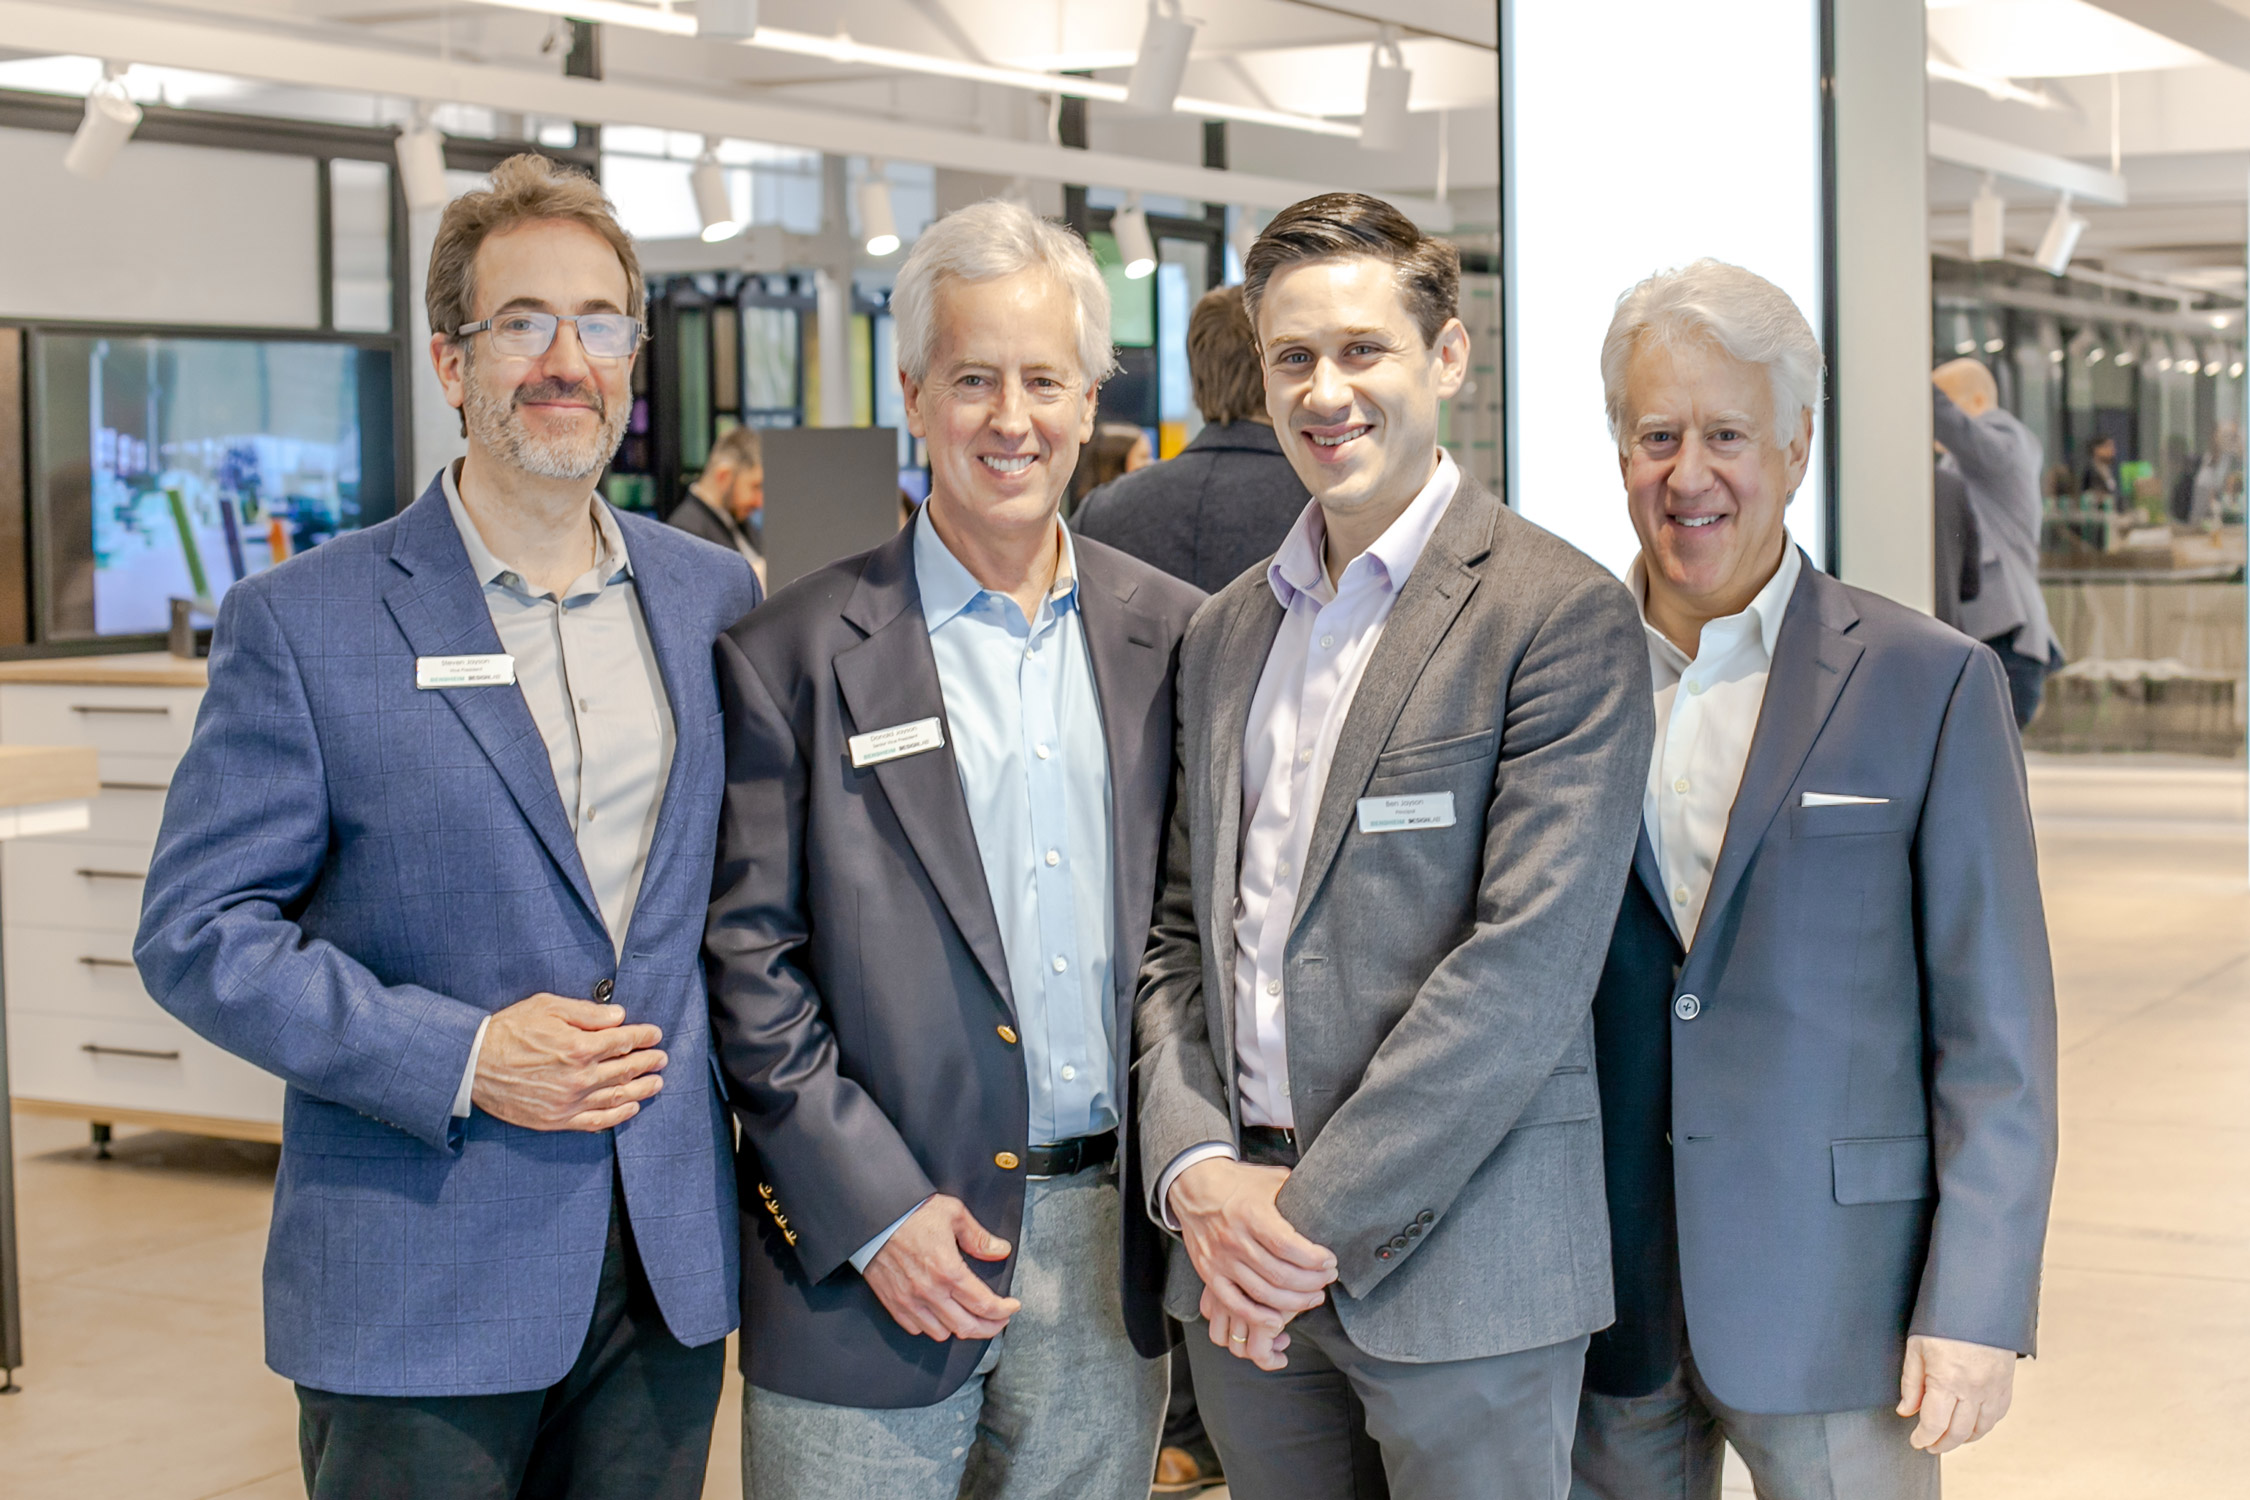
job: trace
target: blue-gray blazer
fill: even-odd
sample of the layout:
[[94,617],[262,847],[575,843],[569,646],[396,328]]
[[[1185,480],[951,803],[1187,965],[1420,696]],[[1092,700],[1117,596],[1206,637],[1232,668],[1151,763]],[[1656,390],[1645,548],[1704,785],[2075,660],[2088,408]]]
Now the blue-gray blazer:
[[[736,1323],[737,1246],[730,1135],[712,1073],[700,947],[724,763],[711,642],[760,597],[744,560],[644,517],[618,515],[678,735],[655,837],[621,960],[600,915],[532,715],[515,687],[416,690],[417,656],[499,653],[501,645],[439,484],[395,519],[327,544],[229,589],[216,624],[209,685],[191,744],[174,777],[150,875],[136,955],[149,994],[202,1035],[286,1080],[283,1147],[265,1270],[266,1351],[273,1370],[311,1388],[366,1395],[467,1396],[544,1388],[568,1373],[590,1324],[615,1179],[622,1183],[641,1259],[671,1332],[692,1346],[724,1337]],[[481,1020],[539,990],[587,998],[606,979],[632,1019],[663,1028],[667,1089],[614,1133],[541,1133],[450,1110]]]

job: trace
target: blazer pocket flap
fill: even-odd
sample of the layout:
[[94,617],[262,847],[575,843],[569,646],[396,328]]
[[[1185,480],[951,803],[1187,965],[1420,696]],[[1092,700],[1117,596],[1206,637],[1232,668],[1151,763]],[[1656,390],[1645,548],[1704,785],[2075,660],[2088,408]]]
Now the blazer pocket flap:
[[1920,807],[1914,802],[1890,802],[1798,806],[1790,810],[1790,833],[1793,838],[1885,834],[1912,831],[1918,820]]
[[1851,1205],[1920,1200],[1934,1196],[1930,1140],[1925,1134],[1916,1136],[1832,1141],[1833,1183],[1834,1200],[1840,1205]]
[[1410,745],[1386,751],[1376,761],[1372,771],[1372,778],[1396,776],[1479,760],[1490,754],[1496,741],[1495,730],[1486,729],[1467,735]]
[[1516,1127],[1594,1119],[1599,1110],[1599,1094],[1593,1075],[1581,1068],[1575,1071],[1558,1070],[1551,1074],[1527,1104],[1515,1122]]

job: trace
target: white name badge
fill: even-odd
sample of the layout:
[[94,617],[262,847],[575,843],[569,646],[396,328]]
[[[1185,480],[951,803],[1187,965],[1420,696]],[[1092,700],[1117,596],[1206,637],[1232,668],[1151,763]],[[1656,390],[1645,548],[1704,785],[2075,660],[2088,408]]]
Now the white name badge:
[[480,655],[423,656],[416,659],[416,686],[423,690],[465,687],[511,685],[516,682],[514,657],[506,654]]
[[1455,824],[1454,795],[1448,791],[1439,793],[1363,798],[1357,801],[1358,828],[1362,833],[1373,834],[1448,828]]
[[931,717],[925,719],[849,737],[848,746],[853,766],[862,769],[885,762],[940,748],[945,744],[941,718]]

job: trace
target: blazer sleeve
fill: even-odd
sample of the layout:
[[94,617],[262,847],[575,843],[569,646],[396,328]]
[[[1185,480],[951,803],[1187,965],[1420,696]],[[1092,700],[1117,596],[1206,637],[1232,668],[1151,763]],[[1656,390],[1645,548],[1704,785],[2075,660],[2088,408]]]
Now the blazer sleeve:
[[1535,632],[1510,682],[1473,925],[1427,979],[1372,1058],[1360,1083],[1307,1148],[1277,1201],[1291,1224],[1338,1255],[1340,1283],[1361,1298],[1410,1257],[1379,1258],[1375,1250],[1424,1210],[1443,1216],[1466,1183],[1497,1149],[1588,1018],[1637,835],[1654,725],[1643,629],[1626,590],[1606,574],[1568,593]]
[[295,653],[261,591],[230,589],[216,624],[208,687],[193,739],[173,778],[150,874],[134,956],[151,997],[200,1034],[311,1095],[349,1107],[444,1151],[459,1151],[462,1131],[451,1111],[485,1010],[417,985],[386,985],[364,964],[327,941],[308,936],[292,916],[320,878],[332,832],[324,761]]
[[802,962],[813,925],[806,892],[809,765],[772,693],[731,635],[720,636],[715,651],[726,733],[726,780],[705,946],[714,1045],[742,1131],[796,1236],[795,1254],[810,1280],[824,1280],[895,1221],[937,1190],[881,1106],[840,1068],[839,1050],[820,992]]
[[1981,421],[1962,411],[1943,391],[1933,387],[1933,429],[1937,440],[1952,454],[1966,479],[1992,487],[2005,485],[2008,472],[2021,461],[2009,433],[1997,424]]
[[1139,1130],[1148,1210],[1159,1225],[1165,1222],[1163,1206],[1154,1200],[1168,1167],[1184,1152],[1207,1142],[1235,1143],[1225,1084],[1218,1067],[1204,981],[1204,954],[1195,912],[1193,881],[1196,858],[1192,840],[1185,740],[1187,734],[1186,673],[1184,669],[1176,737],[1183,747],[1175,753],[1172,809],[1164,840],[1158,892],[1140,974],[1135,1013],[1135,1070],[1138,1081]]
[[2040,1274],[2057,1152],[2057,1034],[2051,963],[2022,761],[2002,668],[1991,650],[1969,651],[1941,727],[1913,858],[1919,952],[1931,1072],[1929,1111],[1939,1199],[1910,1331],[2033,1353]]

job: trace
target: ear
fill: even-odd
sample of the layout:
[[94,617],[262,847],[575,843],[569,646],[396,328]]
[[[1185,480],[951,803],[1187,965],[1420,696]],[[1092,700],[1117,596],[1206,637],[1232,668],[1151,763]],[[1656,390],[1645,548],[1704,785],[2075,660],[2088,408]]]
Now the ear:
[[1077,441],[1082,446],[1091,440],[1097,424],[1099,383],[1089,383],[1085,394],[1081,425]]
[[1458,394],[1466,381],[1469,367],[1469,339],[1464,325],[1456,316],[1439,330],[1432,351],[1437,373],[1435,393],[1440,400],[1450,399]]
[[432,334],[429,350],[434,370],[449,405],[457,409],[465,407],[466,397],[466,346],[458,341],[441,334]]
[[1809,406],[1800,412],[1796,431],[1785,454],[1785,461],[1788,478],[1785,492],[1792,498],[1803,482],[1809,462],[1814,419],[1813,410]]
[[920,403],[926,382],[916,380],[901,368],[899,376],[908,431],[911,436],[917,438],[926,438],[928,434]]

